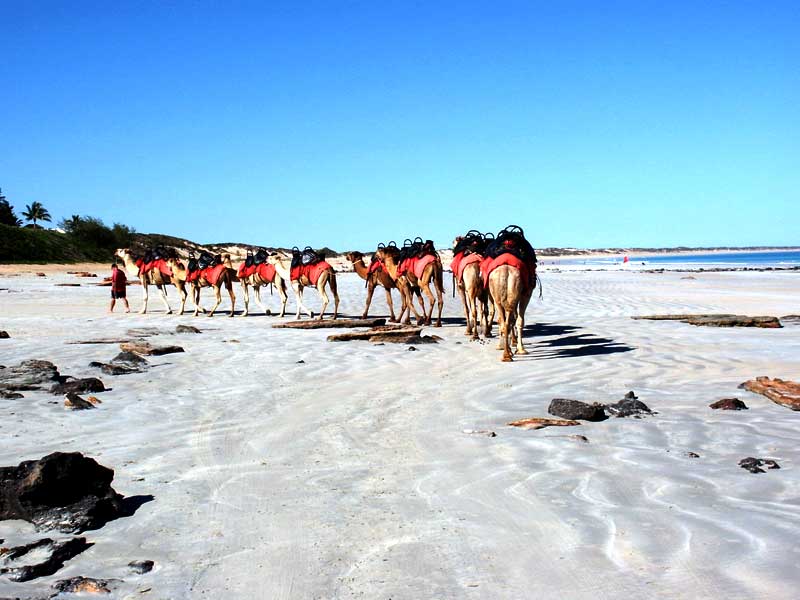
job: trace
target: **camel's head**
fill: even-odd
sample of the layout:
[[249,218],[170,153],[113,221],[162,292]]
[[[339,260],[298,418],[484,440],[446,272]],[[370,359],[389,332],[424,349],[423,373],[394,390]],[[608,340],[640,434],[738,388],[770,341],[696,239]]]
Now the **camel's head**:
[[280,262],[280,256],[278,252],[274,251],[268,254],[267,261],[268,263],[274,265]]
[[360,252],[356,251],[351,251],[353,252],[348,252],[345,256],[348,261],[352,263],[354,263],[360,260],[364,261],[363,260],[364,255]]
[[128,248],[119,248],[115,250],[114,256],[122,259],[124,259],[123,260],[130,257],[131,256],[130,251]]

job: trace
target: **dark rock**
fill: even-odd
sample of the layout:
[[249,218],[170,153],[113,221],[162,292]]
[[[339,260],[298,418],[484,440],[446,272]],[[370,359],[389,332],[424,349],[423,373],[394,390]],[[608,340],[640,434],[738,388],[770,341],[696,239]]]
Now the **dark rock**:
[[70,392],[65,395],[65,399],[64,406],[71,409],[76,410],[82,410],[91,409],[95,408],[92,403],[82,398],[76,393]]
[[89,578],[81,576],[58,581],[52,587],[61,593],[100,593],[107,594],[111,592],[111,588],[118,580],[112,580]]
[[163,355],[173,353],[180,353],[184,352],[184,348],[177,346],[154,346],[147,342],[137,342],[132,342],[121,343],[120,347],[122,351],[143,355]]
[[[24,582],[41,577],[52,575],[62,568],[65,562],[92,546],[84,537],[80,537],[58,542],[46,538],[26,545],[4,549],[0,549],[0,558],[3,562],[4,566],[0,568],[0,574],[6,575],[11,581]],[[48,557],[35,563],[31,563],[28,554],[32,551],[36,554],[46,553]],[[15,562],[28,563],[15,566]]]
[[133,561],[128,564],[132,571],[138,574],[144,574],[150,572],[154,567],[154,561],[150,560],[144,560],[140,561]]
[[549,414],[559,417],[572,420],[602,421],[608,418],[604,411],[604,406],[598,403],[590,404],[575,400],[556,398],[551,401],[548,410]]
[[37,460],[25,461],[14,467],[0,467],[0,519],[20,519],[33,523],[39,529],[56,529],[66,532],[77,532],[100,527],[110,520],[126,514],[123,504],[123,497],[111,487],[114,471],[79,453],[65,453],[57,452]]
[[65,395],[72,392],[77,394],[84,393],[96,393],[105,391],[106,389],[102,381],[96,378],[82,378],[80,379],[71,379],[55,385],[51,387],[50,392],[53,394]]
[[24,395],[18,392],[4,390],[0,389],[0,398],[5,399],[15,399],[24,398]]
[[0,339],[9,339],[10,337],[10,336],[7,331],[2,330],[1,332],[0,330]]
[[54,364],[48,361],[38,360],[26,360],[18,364],[20,365],[0,369],[0,389],[12,391],[18,391],[35,390],[39,389],[44,385],[51,384],[60,380],[59,372]]
[[686,456],[690,458],[700,458],[699,454],[696,453],[691,451],[689,451],[685,453]]
[[130,352],[119,352],[110,362],[113,364],[121,364],[126,366],[137,367],[144,366],[148,364],[147,360],[137,354]]
[[296,364],[305,364],[305,361],[301,359],[301,360],[296,361]]
[[709,405],[711,409],[730,410],[749,410],[745,403],[737,398],[726,398],[717,401]]
[[739,461],[739,466],[753,473],[766,473],[761,467],[766,465],[768,469],[781,469],[777,462],[772,459],[761,459],[752,457],[748,457]]
[[604,407],[610,414],[616,417],[628,417],[632,416],[639,419],[643,415],[648,415],[655,414],[644,403],[639,401],[633,391],[629,391],[622,400],[614,404],[609,404]]
[[195,327],[188,325],[184,325],[180,324],[176,326],[176,333],[185,333],[198,334],[202,331]]
[[98,368],[103,372],[109,375],[115,376],[141,372],[141,369],[129,366],[117,364],[111,364],[94,361],[88,364],[93,368]]
[[408,351],[417,351],[417,348],[413,346],[409,346],[407,350]]

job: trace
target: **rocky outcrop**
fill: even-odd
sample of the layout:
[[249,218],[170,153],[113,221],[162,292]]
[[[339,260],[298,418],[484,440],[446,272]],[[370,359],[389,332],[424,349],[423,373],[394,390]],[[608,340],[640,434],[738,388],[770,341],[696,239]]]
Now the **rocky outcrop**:
[[154,567],[155,563],[151,560],[142,560],[138,561],[132,561],[127,565],[134,573],[139,574],[144,574],[150,572]]
[[56,452],[37,460],[25,461],[14,467],[0,467],[0,520],[19,519],[33,523],[39,529],[55,529],[66,532],[79,532],[100,527],[110,520],[126,514],[123,504],[123,497],[111,487],[114,471],[79,453],[66,453]]
[[125,342],[120,344],[120,348],[123,352],[127,352],[142,355],[153,355],[155,356],[173,353],[181,353],[185,350],[179,346],[155,346],[147,342],[139,341],[132,341],[130,342]]
[[763,395],[778,404],[796,411],[800,409],[800,383],[792,381],[784,380],[778,378],[772,379],[768,377],[758,377],[755,379],[744,382],[739,387],[746,390]]
[[91,578],[80,576],[58,581],[52,587],[60,593],[81,594],[109,594],[118,580],[112,580]]
[[96,398],[92,397],[89,399],[84,399],[77,394],[70,392],[65,397],[64,406],[73,410],[83,410],[95,408],[95,404],[100,402]]
[[15,391],[22,391],[37,390],[61,380],[58,370],[54,364],[48,361],[38,360],[25,360],[15,366],[0,369],[0,390]]
[[195,327],[188,325],[184,325],[180,324],[176,326],[176,334],[183,334],[187,333],[194,334],[198,334],[202,331]]
[[0,389],[0,399],[17,399],[24,398],[24,395],[18,392],[13,391],[9,391]]
[[0,572],[13,582],[25,582],[41,577],[52,575],[62,568],[66,562],[93,545],[83,537],[79,537],[61,541],[54,541],[48,537],[26,545],[8,548],[0,548]]
[[96,393],[105,391],[106,389],[102,381],[96,378],[82,378],[78,379],[70,378],[65,378],[65,381],[55,384],[50,388],[50,392],[54,394],[63,395],[70,393],[78,394],[83,393]]
[[737,398],[726,398],[717,401],[709,405],[711,409],[726,410],[749,410],[745,403]]
[[747,457],[739,461],[739,466],[747,470],[752,473],[765,473],[765,470],[760,467],[765,466],[769,469],[780,469],[780,467],[776,461],[772,459],[763,459],[751,457]]
[[605,405],[605,409],[613,416],[620,418],[627,417],[641,418],[641,416],[654,414],[647,405],[640,401],[633,391],[629,391],[622,400],[614,404]]
[[551,402],[548,408],[548,413],[552,415],[566,419],[573,420],[602,421],[608,418],[604,411],[604,406],[598,403],[590,404],[583,402],[569,399],[555,398]]
[[780,320],[776,317],[772,316],[750,316],[726,314],[699,314],[679,315],[671,314],[669,315],[659,315],[637,316],[631,318],[641,320],[676,320],[685,323],[697,326],[728,327],[748,327],[771,328],[782,328]]
[[89,367],[101,369],[100,370],[107,375],[116,376],[140,372],[140,369],[135,368],[122,365],[118,365],[93,361],[89,363]]

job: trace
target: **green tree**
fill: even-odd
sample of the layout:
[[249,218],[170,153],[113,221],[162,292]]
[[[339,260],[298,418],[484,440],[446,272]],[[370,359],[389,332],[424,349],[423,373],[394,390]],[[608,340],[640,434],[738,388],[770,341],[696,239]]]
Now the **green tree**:
[[26,211],[22,211],[22,215],[26,220],[34,222],[33,223],[34,228],[36,228],[36,221],[42,221],[51,222],[51,216],[41,203],[37,202],[33,202],[32,204],[26,206]]
[[5,196],[2,195],[2,189],[0,189],[0,224],[18,227],[22,225],[22,221],[17,217],[13,210],[13,208],[9,203]]

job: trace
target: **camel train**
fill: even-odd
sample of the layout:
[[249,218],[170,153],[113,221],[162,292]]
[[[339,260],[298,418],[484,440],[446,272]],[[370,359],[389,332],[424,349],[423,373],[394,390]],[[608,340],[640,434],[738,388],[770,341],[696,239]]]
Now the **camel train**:
[[[226,289],[231,301],[229,317],[234,317],[236,299],[232,284],[239,282],[244,293],[244,317],[249,314],[251,287],[258,304],[266,314],[271,314],[261,301],[261,289],[271,285],[278,290],[281,303],[280,316],[286,315],[287,283],[295,294],[297,320],[303,311],[312,319],[315,313],[302,302],[305,287],[316,288],[323,302],[318,319],[322,320],[333,296],[333,319],[338,318],[339,300],[336,272],[323,255],[308,247],[303,250],[294,247],[290,259],[262,248],[248,252],[244,262],[234,268],[229,255],[214,255],[203,251],[198,258],[191,254],[185,264],[175,251],[157,248],[139,256],[128,249],[118,249],[115,254],[123,263],[128,274],[140,281],[143,291],[142,315],[147,312],[150,285],[156,285],[168,314],[173,313],[167,298],[166,286],[172,284],[178,291],[180,302],[179,314],[184,314],[186,301],[191,293],[195,316],[202,312],[212,317],[222,301],[222,289]],[[522,342],[525,312],[538,282],[536,253],[518,226],[509,226],[495,235],[472,230],[454,240],[454,254],[450,267],[465,313],[467,336],[478,340],[480,329],[486,338],[492,337],[492,326],[496,316],[499,330],[498,349],[503,350],[502,361],[512,361],[514,347],[517,355],[527,354]],[[367,296],[362,318],[367,319],[375,289],[381,286],[385,292],[391,322],[410,324],[412,312],[418,325],[441,327],[444,293],[442,261],[431,240],[406,239],[402,247],[393,242],[379,244],[368,265],[364,254],[352,251],[346,255],[356,274],[365,281]],[[208,312],[200,305],[201,288],[213,288],[216,302]],[[399,313],[395,313],[392,292],[397,289],[401,302]]]

